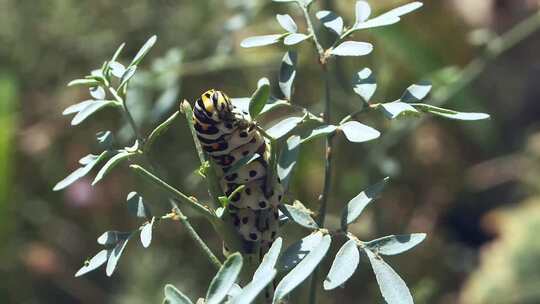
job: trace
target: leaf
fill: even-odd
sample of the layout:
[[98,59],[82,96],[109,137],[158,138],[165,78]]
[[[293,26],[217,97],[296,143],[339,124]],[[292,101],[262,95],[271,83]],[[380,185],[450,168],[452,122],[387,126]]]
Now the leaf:
[[66,108],[62,113],[62,115],[68,115],[80,112],[81,110],[85,108],[89,105],[95,102],[95,100],[91,99],[90,100],[86,100],[76,104],[74,104]]
[[345,41],[340,44],[334,48],[330,49],[330,54],[338,56],[363,56],[371,53],[373,49],[373,45],[369,43],[365,42],[349,41]]
[[192,304],[192,301],[185,295],[177,289],[177,288],[170,284],[168,284],[164,287],[164,291],[165,297],[164,302],[170,304]]
[[423,82],[418,84],[413,84],[407,88],[405,92],[403,94],[400,99],[403,102],[415,102],[420,101],[426,97],[430,91],[432,87],[431,83],[427,82]]
[[271,274],[272,270],[275,270],[282,246],[282,238],[278,237],[272,244],[272,245],[268,251],[264,256],[260,264],[256,270],[253,276],[253,281],[254,281]]
[[115,247],[112,251],[112,253],[109,258],[107,263],[106,270],[106,275],[110,277],[113,273],[122,254],[131,236],[131,233],[130,236],[120,241]]
[[[116,102],[111,100],[93,100],[92,102],[88,103],[85,107],[81,108],[79,112],[74,116],[70,124],[74,126],[79,124],[94,113],[105,107],[109,106],[116,105]],[[69,108],[64,111],[64,113],[65,113]]]
[[471,121],[476,120],[480,120],[489,119],[490,115],[485,113],[465,112],[460,112],[452,110],[441,108],[426,104],[410,104],[420,111],[429,113],[449,119]]
[[75,277],[77,277],[81,276],[98,268],[106,262],[110,255],[112,251],[111,250],[103,249],[88,261],[84,263],[86,264],[78,270],[75,275]]
[[266,133],[274,139],[279,139],[287,134],[295,128],[303,119],[302,117],[289,117],[282,120],[281,121],[270,128],[266,130]]
[[124,74],[126,70],[126,67],[120,63],[115,61],[112,61],[108,63],[111,70],[111,74],[116,77],[119,78],[121,78]]
[[158,36],[154,35],[148,39],[140,49],[133,59],[128,68],[138,65],[147,54],[157,41],[157,37]]
[[365,249],[365,251],[369,259],[376,277],[381,293],[386,302],[390,304],[412,304],[413,300],[409,290],[405,283],[393,269],[379,257],[369,250]]
[[283,147],[279,156],[277,170],[278,177],[280,178],[282,184],[287,188],[292,171],[296,164],[298,158],[300,147],[300,136],[294,135],[289,137]]
[[54,186],[53,191],[58,191],[63,189],[67,187],[73,183],[86,175],[100,162],[109,154],[106,150],[98,156],[92,155],[88,155],[82,158],[79,161],[83,167],[78,168],[62,180],[60,181]]
[[111,150],[113,147],[114,140],[114,136],[112,132],[110,131],[101,131],[96,134],[96,138],[100,146],[101,147],[106,150]]
[[258,294],[267,287],[273,280],[277,273],[276,269],[270,269],[265,275],[253,280],[247,285],[246,285],[238,295],[234,296],[231,301],[226,303],[235,304],[249,304],[253,303]]
[[292,269],[306,257],[306,255],[322,241],[323,234],[319,231],[311,234],[294,243],[287,248],[281,256],[278,262],[278,268],[277,266],[279,272],[286,272]]
[[355,20],[355,24],[358,24],[367,20],[369,17],[371,13],[371,9],[369,4],[365,1],[357,1],[355,5],[355,15],[356,19]]
[[264,46],[273,44],[279,42],[280,39],[282,35],[280,34],[274,34],[272,35],[266,35],[249,37],[245,39],[240,43],[241,47],[247,48]]
[[290,101],[292,94],[293,83],[296,75],[297,51],[291,50],[286,52],[282,60],[280,68],[279,79],[279,86],[286,99]]
[[380,238],[370,241],[365,244],[370,250],[379,254],[386,255],[394,255],[399,254],[408,250],[414,247],[423,241],[426,237],[426,233],[412,233],[414,234],[391,235]]
[[349,240],[343,245],[337,253],[327,276],[323,284],[324,290],[330,290],[342,285],[353,275],[357,268],[359,263],[359,251],[356,242],[353,240]]
[[152,239],[153,223],[154,225],[155,218],[152,218],[152,220],[144,225],[141,230],[140,233],[140,241],[144,248],[148,248],[150,246]]
[[101,100],[105,99],[106,95],[106,93],[102,86],[97,86],[89,88],[90,95],[95,99],[97,100]]
[[335,131],[338,127],[334,125],[322,125],[310,130],[308,134],[302,138],[301,142],[302,144],[317,138],[326,136],[335,132]]
[[228,257],[210,284],[209,288],[206,295],[206,304],[217,304],[221,303],[226,296],[228,291],[232,287],[241,271],[242,265],[242,256],[238,253],[234,253]]
[[283,208],[281,209],[286,216],[291,219],[299,225],[309,229],[317,229],[319,228],[317,224],[310,214],[306,207],[302,206],[299,206],[283,204]]
[[334,13],[334,12],[326,10],[323,10],[316,13],[316,17],[322,22],[324,26],[330,29],[338,35],[341,35],[343,30],[343,19],[339,16]]
[[134,216],[140,218],[148,218],[151,216],[151,212],[149,207],[148,206],[144,201],[143,197],[136,192],[132,191],[127,196],[126,200],[129,213]]
[[284,44],[287,45],[294,45],[299,43],[309,38],[309,36],[301,33],[290,33],[292,34],[288,34],[284,39]]
[[78,85],[83,85],[92,87],[100,84],[100,82],[94,79],[90,79],[84,78],[86,79],[77,79],[70,81],[67,85],[68,87]]
[[155,140],[169,129],[172,124],[173,126],[173,124],[180,113],[179,111],[176,111],[163,122],[159,125],[151,132],[146,141],[144,148],[148,150],[150,146],[154,143]]
[[257,88],[251,97],[249,105],[249,113],[251,118],[255,119],[260,113],[264,107],[268,100],[270,96],[270,84],[268,78],[262,78],[258,81]]
[[322,239],[305,257],[305,258],[282,279],[277,286],[274,295],[272,303],[277,303],[281,300],[305,280],[309,277],[325,256],[330,246],[331,240],[330,235],[325,235]]
[[387,177],[381,181],[369,187],[365,190],[360,193],[348,202],[347,206],[343,209],[341,218],[342,229],[346,230],[346,226],[351,223],[355,221],[360,215],[366,206],[379,196],[382,191],[389,180],[389,178]]
[[117,87],[121,88],[125,86],[134,75],[137,69],[137,65],[130,65],[125,71],[120,80],[120,85]]
[[242,288],[237,284],[235,283],[228,292],[227,295],[227,296],[233,298],[231,297],[236,297],[238,294],[242,292]]
[[126,44],[124,43],[122,43],[117,49],[113,55],[110,61],[111,62],[115,62],[118,58],[120,54],[124,48]]
[[416,117],[419,113],[414,107],[407,103],[402,102],[398,101],[393,101],[395,102],[384,103],[380,104],[381,109],[382,109],[385,116],[390,119],[395,119],[404,116],[412,115]]
[[400,17],[413,11],[423,6],[422,2],[415,1],[396,8],[374,18],[367,20],[363,22],[357,23],[354,25],[354,29],[356,30],[372,28],[394,24],[400,21]]
[[288,32],[294,33],[297,32],[298,28],[296,24],[292,18],[287,14],[282,14],[284,15],[278,14],[277,13],[276,18],[281,27],[287,31]]
[[113,168],[122,161],[135,153],[124,151],[122,151],[117,154],[108,160],[105,164],[99,171],[94,179],[92,183],[92,187],[93,186],[99,182],[105,175],[109,173],[112,168]]
[[97,239],[97,243],[104,246],[109,246],[118,244],[121,241],[126,239],[130,237],[131,233],[129,232],[110,231],[106,231]]
[[375,92],[377,88],[376,80],[374,75],[369,68],[364,68],[356,74],[353,79],[353,89],[355,93],[362,97],[364,101],[369,102]]
[[356,121],[348,121],[338,127],[343,131],[343,132],[348,140],[352,142],[357,142],[357,143],[369,141],[377,138],[380,136],[380,132],[366,125],[360,123]]

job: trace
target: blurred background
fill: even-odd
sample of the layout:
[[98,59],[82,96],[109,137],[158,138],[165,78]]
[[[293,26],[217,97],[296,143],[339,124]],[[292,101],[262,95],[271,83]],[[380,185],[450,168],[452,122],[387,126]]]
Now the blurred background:
[[[145,250],[137,241],[129,244],[113,277],[107,278],[102,268],[76,280],[73,276],[85,260],[100,249],[95,239],[106,230],[130,231],[140,224],[126,212],[125,196],[134,189],[145,195],[156,215],[169,210],[167,199],[122,166],[93,188],[90,184],[93,173],[61,192],[52,192],[52,186],[76,168],[79,157],[99,150],[94,140],[96,131],[115,130],[119,143],[130,143],[129,133],[119,112],[107,109],[76,127],[70,127],[69,118],[61,115],[63,108],[88,98],[87,89],[65,87],[68,82],[100,67],[123,41],[128,44],[121,58],[127,64],[148,37],[158,35],[158,41],[132,83],[128,101],[140,126],[147,132],[176,109],[181,98],[192,100],[209,87],[221,89],[236,97],[249,96],[260,77],[270,77],[276,96],[279,64],[285,50],[280,46],[241,50],[239,43],[245,37],[280,32],[274,14],[288,12],[306,30],[300,14],[293,6],[264,0],[182,1],[177,0],[95,1],[59,0],[37,1],[0,0],[0,303],[161,303],[163,284],[170,282],[194,299],[203,295],[214,272],[178,223],[165,223],[155,230],[152,246]],[[540,243],[535,235],[540,227],[540,50],[540,2],[536,0],[425,0],[424,8],[406,17],[397,25],[356,34],[356,39],[373,42],[375,49],[371,55],[358,58],[340,58],[331,65],[335,119],[355,110],[361,102],[349,86],[354,73],[367,66],[377,74],[379,88],[374,99],[381,102],[394,101],[410,83],[429,79],[435,84],[430,102],[458,110],[491,113],[491,121],[459,122],[431,118],[388,121],[380,117],[359,117],[362,121],[384,132],[380,140],[356,145],[338,139],[329,226],[337,227],[340,208],[363,188],[387,175],[393,178],[385,193],[351,229],[365,241],[388,234],[428,232],[427,240],[411,252],[386,259],[409,284],[417,303],[540,303]],[[180,120],[159,140],[151,158],[167,170],[166,180],[186,192],[205,197],[204,185],[196,174],[198,160],[185,121]],[[322,183],[323,141],[315,141],[303,147],[290,192],[314,210]],[[299,65],[293,101],[319,113],[322,82],[312,47],[306,43],[299,48]],[[320,303],[383,303],[369,265],[365,260],[344,289],[321,293]],[[355,0],[319,1],[314,5],[339,12],[350,25]],[[192,222],[215,251],[220,252],[221,244],[205,221],[193,216]],[[399,0],[370,1],[376,14],[406,2]],[[290,240],[304,236],[308,232],[290,226],[283,230]],[[333,36],[321,29],[326,46]]]

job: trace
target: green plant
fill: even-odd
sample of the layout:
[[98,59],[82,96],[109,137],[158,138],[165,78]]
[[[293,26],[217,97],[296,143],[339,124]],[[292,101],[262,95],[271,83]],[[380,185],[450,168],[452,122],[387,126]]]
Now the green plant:
[[[360,98],[353,112],[339,119],[334,118],[329,69],[334,57],[355,57],[368,55],[374,47],[369,43],[349,40],[352,35],[362,30],[395,24],[402,16],[422,7],[422,2],[412,2],[370,19],[371,8],[366,1],[356,1],[354,25],[345,28],[343,18],[330,11],[320,11],[314,14],[335,39],[329,47],[324,47],[313,24],[310,12],[312,1],[305,0],[274,1],[295,3],[301,11],[307,25],[307,33],[300,33],[296,22],[288,15],[277,15],[277,20],[285,32],[281,33],[247,38],[240,44],[247,48],[283,43],[287,49],[280,66],[279,86],[283,99],[271,97],[269,80],[262,78],[250,98],[234,98],[233,103],[239,108],[250,114],[256,127],[271,145],[268,176],[277,175],[286,187],[296,162],[301,145],[316,138],[325,138],[325,173],[316,220],[311,216],[315,213],[293,198],[286,198],[280,208],[282,221],[293,222],[311,232],[281,252],[282,238],[277,238],[268,250],[260,253],[264,258],[247,258],[226,207],[234,193],[224,197],[214,165],[202,148],[194,127],[192,106],[185,100],[179,109],[146,136],[139,128],[132,117],[128,103],[130,81],[136,72],[141,61],[157,40],[151,37],[127,66],[117,62],[123,45],[100,68],[84,78],[72,81],[69,85],[84,85],[89,87],[92,98],[67,108],[63,114],[75,114],[71,125],[77,125],[99,110],[109,107],[119,109],[124,115],[133,132],[133,144],[118,149],[111,130],[98,133],[97,139],[103,148],[101,154],[84,156],[79,162],[82,166],[56,185],[54,190],[61,190],[88,173],[101,162],[105,162],[98,172],[92,184],[98,184],[115,166],[127,161],[131,170],[170,195],[172,207],[169,213],[162,215],[153,215],[143,197],[134,191],[127,195],[128,210],[143,221],[140,227],[130,232],[106,231],[97,241],[105,248],[85,263],[75,276],[82,275],[106,263],[106,275],[112,275],[127,243],[138,232],[142,245],[148,248],[152,239],[152,230],[164,220],[180,221],[214,267],[219,270],[209,287],[205,300],[209,303],[249,303],[257,301],[260,293],[265,293],[265,298],[275,303],[281,302],[301,283],[311,278],[309,303],[316,303],[317,293],[320,283],[321,261],[326,257],[332,244],[342,244],[322,285],[325,290],[331,290],[346,283],[358,267],[361,252],[369,260],[383,296],[388,303],[412,303],[412,297],[405,283],[393,269],[383,260],[383,256],[400,254],[412,248],[424,240],[426,235],[422,233],[387,236],[366,242],[348,231],[348,226],[356,221],[366,207],[378,197],[389,180],[385,178],[355,196],[343,208],[340,228],[328,227],[325,221],[332,176],[333,138],[343,135],[350,143],[361,143],[377,139],[381,135],[379,131],[356,120],[360,114],[373,115],[381,113],[390,120],[406,117],[418,117],[425,113],[456,120],[479,120],[488,118],[488,114],[459,112],[434,106],[423,102],[431,90],[431,84],[423,82],[409,86],[398,100],[390,102],[372,102],[377,86],[374,74],[368,67],[355,74],[352,82],[353,90]],[[183,193],[161,178],[147,156],[156,140],[180,116],[180,112],[184,114],[194,139],[201,165],[198,171],[208,183],[209,195],[208,203]],[[296,45],[308,40],[314,45],[324,81],[324,112],[320,117],[293,102],[297,56]],[[187,206],[206,219],[223,240],[228,251],[234,252],[222,263],[200,237],[180,208]],[[165,300],[171,303],[192,303],[189,299],[174,287],[168,284],[165,288]],[[277,276],[283,276],[275,288],[269,287]]]

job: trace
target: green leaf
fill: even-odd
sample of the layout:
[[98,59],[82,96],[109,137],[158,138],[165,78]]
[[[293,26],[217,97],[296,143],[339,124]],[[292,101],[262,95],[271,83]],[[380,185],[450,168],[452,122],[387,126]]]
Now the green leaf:
[[280,39],[282,35],[280,34],[275,34],[271,35],[267,35],[250,37],[243,40],[240,45],[245,48],[257,47],[269,45],[277,43]]
[[284,37],[284,44],[289,46],[297,44],[309,38],[309,36],[301,33],[291,33]]
[[100,84],[100,82],[95,79],[89,79],[85,78],[83,79],[77,79],[70,81],[67,85],[68,87],[78,85],[83,85],[91,87],[96,86]]
[[97,239],[97,243],[104,246],[109,246],[118,244],[121,241],[126,239],[130,237],[131,233],[129,232],[110,231],[106,231]]
[[134,75],[137,69],[137,65],[130,65],[125,71],[120,80],[120,86],[119,84],[118,88],[121,88],[125,86]]
[[279,86],[286,99],[289,100],[291,99],[293,88],[293,84],[296,74],[297,52],[293,50],[289,50],[284,56],[281,63],[279,77]]
[[356,242],[353,240],[349,240],[342,246],[336,255],[328,274],[323,284],[325,290],[330,290],[342,285],[353,275],[357,268],[359,263],[359,251]]
[[109,258],[107,263],[106,270],[106,275],[110,277],[113,273],[122,254],[132,234],[130,234],[130,237],[124,239],[119,242],[112,251],[112,253]]
[[117,49],[113,55],[110,61],[111,62],[115,62],[118,58],[120,54],[124,48],[126,44],[124,43],[122,43]]
[[114,143],[114,136],[112,132],[110,131],[101,131],[96,134],[96,138],[101,148],[107,150],[112,150]]
[[355,5],[355,24],[359,24],[367,20],[371,14],[371,9],[369,4],[365,1],[357,1]]
[[452,110],[441,108],[426,104],[410,104],[420,111],[429,113],[446,118],[456,120],[462,120],[469,121],[489,119],[490,115],[485,113],[465,112],[460,112]]
[[409,290],[405,283],[393,269],[381,258],[369,250],[364,250],[369,259],[376,277],[381,293],[388,304],[412,304],[413,300]]
[[149,218],[151,215],[151,211],[147,204],[144,201],[143,197],[136,192],[133,191],[128,194],[126,199],[127,203],[128,210],[130,214],[139,218]]
[[173,286],[174,285],[168,284],[164,287],[164,293],[165,295],[164,302],[168,304],[192,304],[192,301],[185,295]]
[[284,252],[281,256],[278,262],[278,268],[277,266],[279,272],[286,272],[292,269],[305,258],[307,254],[313,250],[322,240],[323,234],[319,231],[307,236],[289,246]]
[[152,131],[148,137],[144,146],[144,150],[148,151],[157,138],[167,131],[173,124],[175,120],[181,112],[177,111],[170,116],[164,122],[159,125]]
[[73,183],[86,175],[100,162],[109,154],[106,150],[98,156],[90,154],[82,158],[78,161],[83,167],[78,168],[62,180],[60,181],[54,186],[53,191],[58,191],[63,189],[67,187]]
[[345,136],[349,141],[358,143],[363,142],[369,141],[377,138],[380,136],[380,132],[366,125],[360,123],[356,121],[348,121],[338,127],[344,132]]
[[305,258],[282,279],[277,286],[274,294],[273,303],[277,303],[281,300],[305,280],[306,280],[319,264],[325,256],[330,246],[331,240],[330,235],[325,235],[322,239],[305,257]]
[[80,112],[81,110],[85,108],[91,104],[95,102],[95,100],[91,99],[90,100],[86,100],[76,104],[74,104],[66,108],[62,113],[62,115],[68,115]]
[[429,93],[430,92],[432,87],[431,83],[427,82],[422,82],[418,84],[413,84],[407,88],[405,92],[403,94],[400,99],[403,102],[415,102],[423,100]]
[[297,32],[298,28],[296,24],[292,18],[287,14],[282,14],[284,15],[278,14],[277,13],[276,18],[281,27],[284,29],[288,32],[295,33]]
[[245,286],[239,294],[233,297],[231,301],[226,303],[237,304],[249,304],[253,303],[256,297],[270,284],[271,284],[277,273],[276,269],[270,269],[265,276],[255,279]]
[[341,35],[343,31],[343,19],[339,16],[334,13],[334,12],[327,10],[323,10],[316,13],[316,17],[322,22],[324,26],[330,29],[338,35]]
[[[110,100],[94,100],[91,102],[87,103],[84,107],[80,108],[80,110],[73,118],[70,124],[74,126],[79,124],[82,122],[87,118],[96,112],[108,106],[115,106],[117,102]],[[68,109],[71,111],[74,110],[69,108],[64,111],[65,114]]]
[[289,117],[282,120],[266,130],[266,133],[274,139],[279,139],[283,137],[294,129],[297,125],[301,123],[303,119],[303,117]]
[[251,97],[249,105],[249,113],[251,118],[255,119],[260,113],[264,107],[268,100],[270,96],[270,86],[268,78],[262,78],[258,81],[257,88]]
[[355,24],[354,27],[355,30],[367,29],[395,24],[401,20],[400,17],[415,10],[419,8],[423,5],[421,2],[416,1],[404,5],[387,12],[374,18],[361,22]]
[[256,270],[253,276],[253,281],[257,280],[263,277],[265,277],[271,274],[273,270],[275,270],[282,246],[282,238],[278,237],[273,243],[269,250],[264,256],[260,264]]
[[226,296],[228,292],[235,282],[237,278],[240,273],[242,266],[242,256],[238,253],[234,253],[228,257],[212,281],[207,292],[206,299],[207,299],[206,304],[217,304],[221,303]]
[[144,225],[142,228],[140,232],[140,241],[144,248],[148,248],[150,246],[152,239],[153,223],[154,225],[155,218],[152,218],[152,220]]
[[353,88],[354,92],[363,98],[365,102],[369,102],[374,94],[377,88],[376,80],[374,75],[369,68],[364,68],[356,74],[353,79]]
[[348,202],[347,206],[343,209],[341,218],[342,229],[346,230],[347,225],[355,221],[361,214],[365,207],[375,199],[379,197],[380,194],[389,180],[389,178],[387,177],[381,181],[369,187],[364,191],[360,193]]
[[300,146],[300,136],[294,135],[288,138],[279,155],[277,170],[277,174],[280,179],[282,184],[287,188],[292,171],[296,164],[298,158]]
[[330,49],[330,54],[338,56],[363,56],[368,54],[372,52],[373,48],[372,44],[366,42],[350,41],[345,41],[340,44],[334,48]]
[[82,267],[76,272],[75,277],[79,277],[98,268],[106,262],[112,252],[112,250],[111,250],[104,249],[99,252],[93,257],[89,260],[85,262],[84,266]]
[[126,70],[126,67],[120,63],[115,61],[111,61],[110,63],[109,61],[109,67],[111,70],[111,74],[117,78],[121,78],[124,74]]
[[379,105],[383,112],[386,117],[390,119],[394,119],[405,116],[418,116],[419,112],[410,104],[398,101],[393,101],[395,102],[383,103]]
[[338,127],[334,125],[321,125],[309,131],[309,133],[302,138],[301,142],[302,144],[314,139],[321,137],[324,137],[335,132],[335,131]]
[[301,226],[310,229],[319,229],[318,225],[312,217],[310,211],[298,201],[294,201],[294,205],[283,204],[281,209],[284,214],[289,218]]
[[96,176],[92,183],[92,185],[94,185],[98,183],[104,176],[110,172],[110,170],[120,163],[122,161],[126,159],[130,156],[134,154],[133,152],[121,151],[110,159],[105,164],[99,171]]
[[376,239],[366,243],[365,245],[372,251],[384,255],[394,255],[399,254],[408,250],[414,247],[423,241],[426,237],[426,233],[412,233],[414,234],[391,235]]
[[97,100],[101,100],[105,99],[106,95],[106,93],[103,87],[99,86],[89,87],[89,92],[92,97]]
[[157,41],[157,37],[158,36],[154,35],[148,39],[135,56],[129,66],[130,67],[138,65],[147,54]]

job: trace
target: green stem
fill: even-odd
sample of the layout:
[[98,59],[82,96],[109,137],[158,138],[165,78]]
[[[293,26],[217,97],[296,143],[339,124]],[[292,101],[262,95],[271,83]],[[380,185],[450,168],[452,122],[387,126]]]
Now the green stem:
[[129,167],[142,177],[152,182],[163,189],[170,193],[175,198],[191,207],[195,211],[200,214],[204,216],[212,222],[215,220],[215,216],[206,206],[202,205],[192,198],[184,194],[175,188],[171,186],[144,168],[135,164],[130,165]]
[[180,221],[185,227],[188,234],[196,243],[207,257],[214,267],[219,270],[222,264],[202,239],[193,227],[186,216],[182,212],[179,207],[175,205],[172,210],[177,214]]
[[142,137],[140,132],[127,106],[127,104],[125,96],[120,96],[117,91],[113,88],[109,86],[109,90],[117,102],[118,102],[122,104],[123,112],[137,139],[140,143],[141,145],[144,141],[144,138]]

